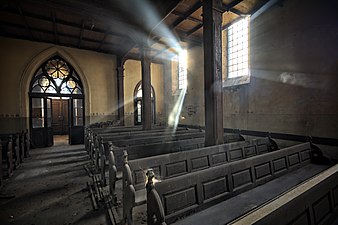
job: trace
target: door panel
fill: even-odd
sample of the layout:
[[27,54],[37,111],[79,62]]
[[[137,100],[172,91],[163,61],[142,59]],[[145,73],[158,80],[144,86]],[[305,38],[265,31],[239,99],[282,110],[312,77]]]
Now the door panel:
[[32,98],[31,101],[31,132],[32,136],[31,138],[33,147],[43,147],[52,146],[53,144],[53,139],[52,116],[52,100],[48,98],[44,98],[42,97],[40,98]]
[[68,100],[63,99],[62,102],[62,119],[63,117],[62,124],[62,134],[69,134],[69,129],[68,112]]
[[52,146],[53,144],[53,135],[52,118],[52,99],[47,98],[45,104],[46,102],[46,119],[47,141],[47,146]]
[[70,128],[69,143],[73,145],[76,144],[83,144],[84,142],[84,103],[83,99],[70,99],[69,102],[69,113],[68,113],[70,121]]
[[62,110],[61,112],[62,107],[61,105],[61,101],[57,99],[54,99],[53,102],[53,122],[52,127],[53,125],[54,134],[61,134],[62,132],[62,123],[60,123],[60,116],[62,116]]
[[32,98],[31,101],[31,128],[32,128],[31,132],[32,138],[31,136],[32,146],[35,147],[45,147],[46,145],[46,140],[45,142],[46,137],[45,132],[45,125],[44,112],[45,114],[44,105],[44,98]]
[[69,127],[68,120],[68,101],[64,99],[53,99],[53,126],[54,134],[63,135],[68,134],[68,125]]

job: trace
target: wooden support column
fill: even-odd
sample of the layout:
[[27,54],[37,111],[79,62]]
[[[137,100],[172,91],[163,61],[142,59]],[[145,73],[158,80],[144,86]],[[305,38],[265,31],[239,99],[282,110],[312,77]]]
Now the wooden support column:
[[142,120],[143,130],[151,130],[152,126],[152,119],[151,100],[151,88],[150,67],[150,63],[149,54],[148,56],[149,49],[148,47],[143,45],[140,49],[141,57],[142,77]]
[[204,59],[204,74],[205,96],[205,130],[206,134],[205,139],[205,146],[217,145],[223,143],[223,112],[222,89],[222,23],[222,0],[203,0],[203,20],[204,28],[203,26]]
[[117,84],[118,92],[118,118],[120,121],[120,125],[123,126],[125,125],[124,120],[124,61],[122,57],[117,57],[117,76],[118,86]]

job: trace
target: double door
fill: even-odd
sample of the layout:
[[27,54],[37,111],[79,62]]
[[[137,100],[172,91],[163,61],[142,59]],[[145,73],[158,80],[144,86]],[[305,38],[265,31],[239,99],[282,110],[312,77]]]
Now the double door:
[[[47,147],[53,145],[53,140],[54,130],[59,134],[69,134],[69,144],[82,144],[84,141],[84,99],[80,98],[70,98],[66,100],[54,99],[47,97],[30,97],[30,116],[31,138],[33,147]],[[53,110],[53,107],[60,107],[57,109]],[[55,101],[56,103],[52,103]]]

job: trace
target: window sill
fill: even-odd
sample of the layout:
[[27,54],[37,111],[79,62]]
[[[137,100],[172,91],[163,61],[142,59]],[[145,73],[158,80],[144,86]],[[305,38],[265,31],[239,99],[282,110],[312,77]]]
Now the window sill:
[[248,75],[249,76],[244,76],[232,78],[229,78],[223,81],[223,88],[231,87],[236,86],[248,84],[250,83],[250,76]]

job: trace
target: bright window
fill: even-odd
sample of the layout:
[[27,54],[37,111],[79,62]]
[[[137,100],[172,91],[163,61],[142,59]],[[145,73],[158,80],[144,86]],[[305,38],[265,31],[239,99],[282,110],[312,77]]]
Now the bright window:
[[185,50],[183,50],[179,53],[178,58],[178,89],[183,89],[187,87],[187,51]]
[[232,25],[228,29],[228,78],[231,78],[243,76],[249,76],[249,50],[248,46],[249,34],[249,26],[250,18],[246,17]]

